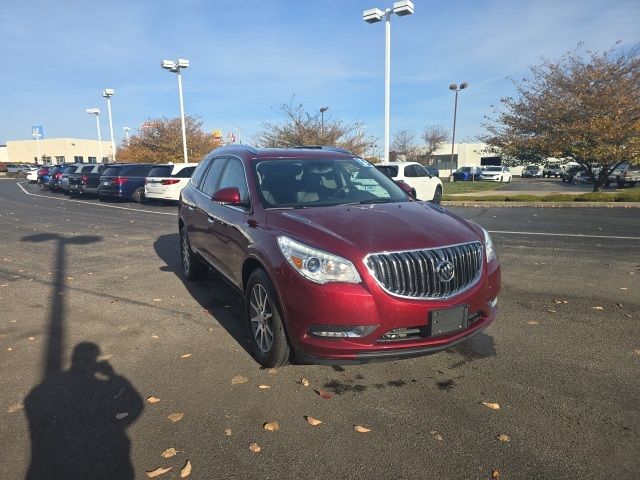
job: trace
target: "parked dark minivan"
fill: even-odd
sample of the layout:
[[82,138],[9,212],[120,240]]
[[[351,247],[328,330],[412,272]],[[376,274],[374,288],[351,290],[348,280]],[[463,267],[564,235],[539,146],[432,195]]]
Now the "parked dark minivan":
[[101,201],[107,199],[119,199],[132,200],[139,203],[144,202],[144,192],[145,180],[148,174],[154,165],[152,164],[112,164],[105,170],[100,178],[98,190],[98,199]]

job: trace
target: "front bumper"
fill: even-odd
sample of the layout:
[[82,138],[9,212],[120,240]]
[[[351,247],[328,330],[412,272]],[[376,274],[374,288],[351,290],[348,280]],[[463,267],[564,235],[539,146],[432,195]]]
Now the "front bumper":
[[[489,303],[499,295],[501,271],[498,262],[485,266],[480,280],[470,288],[448,299],[428,300],[400,298],[384,292],[372,278],[365,279],[362,284],[333,284],[317,285],[302,279],[298,274],[286,266],[282,267],[276,285],[286,320],[287,333],[298,359],[304,362],[327,364],[356,364],[426,355],[450,348],[485,329],[496,318],[497,308]],[[422,336],[415,338],[388,341],[380,338],[386,333],[396,329],[430,328],[429,324],[430,312],[468,304],[470,315],[475,316],[466,329],[437,336]],[[309,334],[309,327],[319,325],[342,326],[375,326],[375,330],[365,337],[351,338],[338,338],[320,337]]]

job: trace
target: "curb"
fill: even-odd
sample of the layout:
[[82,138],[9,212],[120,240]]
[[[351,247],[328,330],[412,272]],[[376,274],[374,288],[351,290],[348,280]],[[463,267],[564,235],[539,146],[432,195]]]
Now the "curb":
[[514,207],[553,208],[640,208],[640,202],[517,202],[495,201],[459,201],[442,201],[442,205],[449,206],[476,207],[499,207],[503,208]]

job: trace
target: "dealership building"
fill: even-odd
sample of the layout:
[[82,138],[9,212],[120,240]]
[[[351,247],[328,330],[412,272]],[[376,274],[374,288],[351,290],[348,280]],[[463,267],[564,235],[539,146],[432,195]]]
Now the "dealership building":
[[68,163],[98,163],[111,161],[113,154],[111,142],[73,138],[47,138],[37,140],[33,139],[23,140],[7,141],[6,145],[0,146],[0,161],[7,163],[49,163],[53,164]]
[[[433,159],[430,163],[438,169],[442,178],[450,175],[451,171],[461,167],[488,166],[498,166],[502,164],[502,158],[489,152],[488,145],[484,143],[455,143],[453,150],[453,163],[451,144],[445,145],[436,150],[432,155]],[[515,175],[520,175],[523,168],[522,166],[510,167],[511,172]]]

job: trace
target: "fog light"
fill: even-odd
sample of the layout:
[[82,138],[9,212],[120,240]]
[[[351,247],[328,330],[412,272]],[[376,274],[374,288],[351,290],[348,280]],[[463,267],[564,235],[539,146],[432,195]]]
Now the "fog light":
[[496,307],[497,303],[497,297],[494,298],[494,299],[489,302],[488,301],[488,305],[491,309],[492,308]]
[[329,325],[317,325],[310,328],[308,332],[311,335],[320,337],[335,338],[355,338],[364,337],[370,334],[377,329],[377,325],[361,326],[351,326]]

